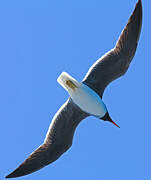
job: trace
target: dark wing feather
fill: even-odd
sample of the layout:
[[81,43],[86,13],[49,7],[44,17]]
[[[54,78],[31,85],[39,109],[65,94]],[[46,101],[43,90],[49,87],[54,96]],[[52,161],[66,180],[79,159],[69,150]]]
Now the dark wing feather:
[[87,117],[89,115],[82,111],[75,105],[71,99],[69,99],[60,109],[56,114],[53,119],[51,124],[50,125],[46,138],[43,144],[30,155],[17,169],[7,176],[5,177],[7,178],[11,178],[23,176],[32,173],[53,162],[59,158],[72,144],[72,141],[75,130],[80,121]]
[[139,0],[137,4],[136,5],[135,9],[130,18],[127,25],[126,26],[122,32],[116,44],[115,48],[114,48],[98,60],[92,66],[89,70],[84,79],[83,82],[95,91],[102,97],[105,88],[109,83],[122,75],[126,72],[133,57],[135,53],[140,34],[142,22],[142,5],[141,0]]

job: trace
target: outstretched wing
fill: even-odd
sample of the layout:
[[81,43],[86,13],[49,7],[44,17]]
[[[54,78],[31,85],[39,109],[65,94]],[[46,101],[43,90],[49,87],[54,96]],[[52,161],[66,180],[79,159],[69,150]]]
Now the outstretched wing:
[[122,32],[117,42],[115,47],[102,57],[94,63],[90,69],[83,80],[83,82],[95,91],[102,97],[105,87],[112,81],[121,76],[126,72],[133,57],[135,53],[140,34],[142,22],[142,4],[141,0],[139,0],[130,18],[129,19],[128,23]]
[[72,144],[72,141],[75,130],[80,121],[88,116],[88,114],[80,110],[80,109],[77,105],[76,106],[70,98],[58,111],[54,117],[51,123],[47,134],[44,143],[29,156],[17,169],[7,176],[5,177],[7,178],[11,178],[23,176],[32,173],[53,162],[59,158]]

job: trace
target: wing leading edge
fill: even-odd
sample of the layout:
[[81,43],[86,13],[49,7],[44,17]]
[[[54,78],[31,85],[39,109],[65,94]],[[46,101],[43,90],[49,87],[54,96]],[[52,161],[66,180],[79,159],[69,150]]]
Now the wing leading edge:
[[54,117],[51,123],[47,134],[44,143],[37,148],[19,167],[6,177],[7,178],[11,178],[23,176],[34,172],[42,168],[58,159],[61,155],[71,147],[74,133],[77,126],[81,121],[82,120],[88,116],[88,114],[80,110],[80,108],[70,99],[68,99],[64,105],[60,108]]
[[135,54],[140,34],[142,23],[142,4],[141,0],[139,0],[130,18],[129,19],[128,23],[125,27],[120,36],[114,48],[112,49],[102,57],[94,63],[90,69],[89,70],[82,82],[89,86],[91,88],[95,91],[102,97],[104,91],[106,86],[112,81],[121,76],[124,75],[128,68],[131,61]]

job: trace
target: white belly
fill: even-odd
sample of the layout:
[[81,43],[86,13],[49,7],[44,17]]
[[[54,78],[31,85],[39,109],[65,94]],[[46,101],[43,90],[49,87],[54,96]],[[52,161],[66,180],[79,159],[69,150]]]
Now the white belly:
[[74,91],[73,92],[69,92],[70,95],[75,104],[76,104],[84,111],[90,114],[98,117],[102,117],[106,114],[107,110],[105,105],[102,100],[97,93],[87,86],[82,83],[81,82],[81,87],[80,87]]

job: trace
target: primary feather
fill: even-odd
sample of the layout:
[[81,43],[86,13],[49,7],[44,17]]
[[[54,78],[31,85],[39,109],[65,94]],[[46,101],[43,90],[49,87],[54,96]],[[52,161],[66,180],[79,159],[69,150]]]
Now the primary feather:
[[121,76],[124,75],[128,68],[131,61],[135,54],[140,34],[142,23],[142,5],[141,0],[139,0],[130,18],[129,19],[128,23],[125,27],[120,36],[114,48],[112,49],[102,57],[94,63],[90,69],[89,70],[82,82],[89,86],[90,87],[95,91],[102,97],[106,86],[112,81]]

